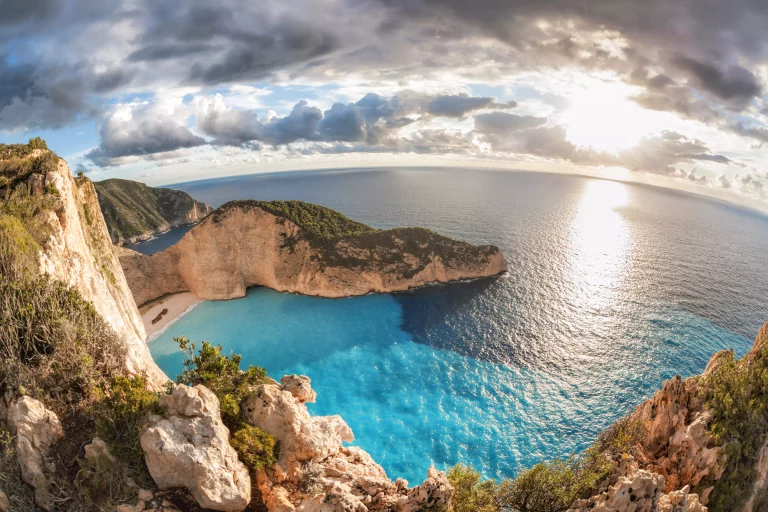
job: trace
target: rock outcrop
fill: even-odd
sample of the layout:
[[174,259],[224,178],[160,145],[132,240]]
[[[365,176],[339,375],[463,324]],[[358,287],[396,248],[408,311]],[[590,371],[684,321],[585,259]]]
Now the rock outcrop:
[[174,227],[196,223],[210,213],[212,209],[209,205],[195,200],[185,192],[171,189],[150,187],[140,182],[118,179],[111,179],[94,183],[100,205],[112,242],[117,245],[130,244],[145,240]]
[[663,493],[665,478],[661,475],[639,468],[635,463],[625,465],[625,475],[619,478],[617,482],[606,491],[591,498],[577,501],[568,512],[706,512],[707,508],[700,503],[698,495],[690,492],[690,486],[686,486],[679,490]]
[[341,443],[353,441],[353,433],[340,416],[319,417],[310,415],[305,404],[316,396],[307,377],[291,375],[281,379],[282,385],[264,384],[242,404],[242,411],[248,422],[273,435],[281,444],[280,458],[275,464],[258,472],[257,483],[269,512],[311,511],[316,512],[352,511],[356,512],[375,511],[406,512],[446,510],[454,491],[444,473],[431,468],[425,481],[419,486],[409,489],[406,481],[399,479],[394,482],[389,480],[384,470],[364,451],[356,447],[344,447]]
[[124,339],[128,352],[126,364],[132,373],[146,372],[150,381],[158,387],[168,379],[154,362],[145,343],[146,335],[143,323],[109,238],[92,183],[86,178],[73,178],[65,162],[59,158],[57,169],[44,174],[33,174],[26,180],[33,194],[43,193],[43,188],[55,189],[58,193],[54,210],[44,212],[46,222],[53,233],[43,245],[39,258],[41,271],[48,273],[54,278],[75,287],[85,299],[93,303],[95,309]]
[[34,495],[36,504],[46,510],[52,510],[53,506],[48,491],[49,474],[56,469],[48,459],[51,447],[64,437],[61,423],[55,413],[45,408],[43,404],[37,400],[26,396],[22,396],[11,403],[7,410],[7,424],[12,433],[16,436],[15,447],[18,462],[23,480],[34,488]]
[[221,420],[218,399],[211,391],[200,385],[192,387],[178,385],[172,394],[161,396],[160,404],[165,410],[165,416],[153,416],[141,436],[140,440],[150,474],[160,489],[185,487],[203,508],[220,511],[242,511],[251,501],[251,482],[247,468],[239,461],[236,453],[229,443],[229,432]]
[[[447,238],[422,228],[409,228],[378,231],[358,223],[360,232],[327,237],[314,234],[315,219],[297,215],[293,221],[265,202],[234,202],[217,210],[192,229],[174,246],[151,256],[123,251],[120,260],[137,304],[141,304],[169,293],[190,291],[203,299],[219,300],[243,297],[248,286],[261,285],[280,291],[327,297],[338,297],[402,291],[432,283],[491,276],[505,272],[507,264],[503,254],[495,246],[476,246]],[[336,212],[300,202],[291,202],[313,212],[320,208],[325,216],[319,220],[332,226],[354,222]]]

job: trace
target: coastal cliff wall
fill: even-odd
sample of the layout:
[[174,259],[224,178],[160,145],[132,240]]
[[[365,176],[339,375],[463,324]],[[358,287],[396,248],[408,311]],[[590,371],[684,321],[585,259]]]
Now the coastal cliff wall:
[[120,261],[137,305],[169,293],[191,291],[201,298],[215,300],[243,297],[248,286],[262,285],[279,291],[326,297],[340,297],[403,291],[428,284],[497,275],[507,270],[507,263],[501,251],[493,246],[477,246],[449,239],[425,229],[411,228],[378,231],[362,226],[370,231],[350,236],[321,239],[309,237],[305,229],[287,218],[247,202],[222,207],[188,232],[180,242],[165,251],[149,256],[126,250],[120,251]]
[[185,192],[166,188],[154,188],[139,182],[120,179],[111,179],[94,183],[99,202],[112,242],[117,245],[130,244],[145,240],[174,227],[196,223],[210,213],[213,209],[207,204],[195,200]]
[[145,342],[146,334],[143,323],[110,240],[93,185],[87,178],[73,178],[64,160],[59,159],[57,169],[43,174],[32,174],[27,181],[32,193],[42,193],[43,187],[54,187],[59,192],[55,210],[43,212],[53,233],[43,245],[39,257],[40,269],[54,278],[77,288],[83,297],[93,303],[95,309],[125,340],[128,353],[126,364],[129,370],[136,373],[144,370],[154,385],[162,385],[168,379],[153,361]]

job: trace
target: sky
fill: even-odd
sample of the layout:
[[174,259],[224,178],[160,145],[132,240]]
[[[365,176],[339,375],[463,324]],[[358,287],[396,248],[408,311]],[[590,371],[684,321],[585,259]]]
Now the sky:
[[768,140],[768,2],[762,0],[240,0],[165,2],[154,0],[0,0],[0,141],[19,142],[40,134],[71,167],[96,180],[118,177],[157,185],[246,173],[321,168],[392,166],[462,166],[574,173],[667,186],[700,193],[768,211],[768,157],[762,148]]

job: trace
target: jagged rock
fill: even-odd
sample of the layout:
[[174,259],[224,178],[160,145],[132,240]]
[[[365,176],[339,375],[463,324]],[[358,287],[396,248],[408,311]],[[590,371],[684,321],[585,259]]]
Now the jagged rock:
[[399,500],[396,508],[397,512],[443,511],[447,509],[455,491],[448,481],[445,473],[438,471],[432,466],[428,471],[428,478],[419,486],[409,491],[408,495]]
[[250,423],[263,429],[282,443],[280,461],[257,472],[257,483],[269,512],[334,512],[338,511],[359,512],[371,511],[406,512],[441,510],[447,506],[454,492],[444,473],[430,469],[427,480],[420,486],[409,490],[406,481],[399,479],[395,482],[390,481],[383,468],[374,461],[369,454],[357,447],[344,447],[341,443],[353,441],[353,433],[339,416],[313,417],[309,415],[305,403],[316,398],[308,378],[294,375],[282,378],[282,385],[270,384],[261,385],[254,395],[246,399],[242,405],[243,414]]
[[314,403],[316,399],[316,392],[311,387],[311,381],[309,377],[305,376],[301,376],[293,374],[284,376],[281,379],[281,389],[288,391],[301,403],[305,403],[309,402]]
[[597,495],[585,500],[577,500],[568,512],[658,512],[658,503],[664,483],[664,477],[645,470],[640,470],[635,466],[628,475],[621,477],[616,484],[610,487],[607,492]]
[[[290,476],[300,475],[302,462],[314,459],[322,460],[338,451],[343,441],[350,442],[354,440],[353,433],[340,416],[314,417],[310,416],[305,405],[290,392],[283,387],[271,384],[266,384],[259,387],[256,393],[245,400],[242,406],[245,415],[250,423],[261,428],[276,438],[281,444],[281,464]],[[305,381],[309,387],[309,380]]]
[[64,437],[61,424],[56,414],[45,408],[43,404],[36,399],[26,396],[22,396],[14,401],[7,409],[7,418],[8,426],[16,436],[16,453],[23,480],[35,489],[34,495],[37,505],[47,510],[52,510],[53,506],[47,491],[48,474],[55,470],[47,459],[51,447]]
[[164,416],[152,416],[140,439],[148,469],[157,486],[162,489],[181,487],[188,489],[201,507],[219,511],[242,511],[250,501],[250,478],[247,468],[239,461],[236,453],[229,444],[229,431],[221,422],[218,398],[209,390],[201,385],[190,387],[179,384],[172,394],[161,397],[160,404],[166,411]]
[[660,497],[658,507],[659,512],[706,512],[707,508],[700,503],[698,495],[694,493],[690,493],[690,486],[686,486],[680,490],[673,491]]
[[[699,393],[696,379],[683,380],[678,376],[673,379],[664,382],[661,389],[636,409],[631,418],[644,424],[648,433],[643,443],[643,458],[646,462],[642,467],[665,477],[664,492],[670,492],[688,485],[693,486],[698,485],[706,475],[718,480],[725,468],[725,455],[720,447],[714,446],[706,429],[712,417],[706,412]],[[722,359],[723,353],[716,353],[708,366],[713,369]]]

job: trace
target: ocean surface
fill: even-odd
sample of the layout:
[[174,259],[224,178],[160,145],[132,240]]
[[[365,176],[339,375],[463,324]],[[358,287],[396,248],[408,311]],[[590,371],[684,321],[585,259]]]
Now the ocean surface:
[[[172,338],[180,335],[221,344],[225,350],[243,354],[243,363],[263,366],[276,378],[288,373],[308,374],[319,396],[313,414],[341,414],[356,434],[355,443],[371,453],[390,475],[420,483],[431,463],[442,469],[459,462],[475,465],[488,477],[512,476],[541,460],[586,448],[601,430],[649,397],[665,379],[702,372],[712,352],[730,347],[743,356],[768,314],[768,217],[749,210],[666,189],[573,176],[536,173],[473,170],[395,169],[301,172],[217,179],[176,185],[196,198],[216,206],[233,199],[298,199],[322,204],[378,228],[419,225],[468,242],[497,244],[508,258],[510,273],[497,278],[429,287],[408,293],[341,299],[310,298],[253,287],[243,299],[201,303],[149,345],[157,362],[170,376],[180,373],[182,357]],[[145,245],[150,253],[170,244],[179,233],[172,231]]]

